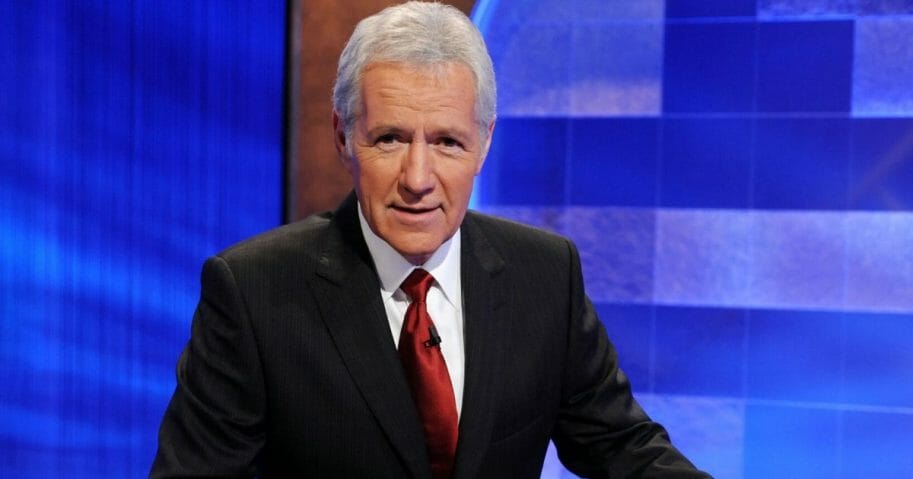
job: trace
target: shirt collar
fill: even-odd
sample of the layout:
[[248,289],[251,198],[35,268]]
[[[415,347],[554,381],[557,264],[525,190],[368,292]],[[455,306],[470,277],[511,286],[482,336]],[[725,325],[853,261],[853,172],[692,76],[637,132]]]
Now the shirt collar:
[[[358,214],[362,233],[376,268],[381,284],[383,300],[389,299],[399,288],[408,275],[417,267],[413,265],[384,240],[375,234],[366,221],[359,201],[358,206]],[[462,309],[462,300],[460,268],[461,234],[459,228],[453,236],[443,243],[421,267],[427,271],[433,276],[448,302],[458,311]]]

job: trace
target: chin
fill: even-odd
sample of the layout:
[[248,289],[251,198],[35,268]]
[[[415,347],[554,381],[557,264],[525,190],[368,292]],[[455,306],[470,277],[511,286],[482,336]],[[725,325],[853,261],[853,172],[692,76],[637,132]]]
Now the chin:
[[403,245],[406,247],[399,247],[396,245],[392,245],[402,256],[408,259],[414,263],[416,262],[412,260],[421,260],[416,264],[423,264],[437,249],[441,243],[437,243],[436,245],[420,245],[413,243],[409,245]]
[[400,251],[400,254],[407,258],[411,260],[416,259],[420,259],[422,264],[423,263],[434,254],[435,250],[419,249],[412,249],[408,250]]

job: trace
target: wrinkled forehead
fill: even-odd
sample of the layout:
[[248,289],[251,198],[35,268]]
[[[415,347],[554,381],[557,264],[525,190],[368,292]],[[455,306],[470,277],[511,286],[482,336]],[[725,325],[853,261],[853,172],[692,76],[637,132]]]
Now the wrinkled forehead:
[[478,99],[478,80],[475,75],[470,66],[464,62],[456,60],[451,60],[427,62],[407,61],[392,59],[383,59],[382,57],[366,63],[359,75],[362,83],[362,91],[364,88],[365,75],[368,71],[384,66],[390,66],[395,67],[408,75],[425,76],[442,82],[452,76],[459,74],[458,70],[464,70],[470,75],[475,99]]
[[475,92],[470,70],[459,64],[440,65],[430,68],[422,68],[394,63],[378,63],[365,70],[364,81],[361,88],[361,108],[368,108],[362,114],[370,113],[375,107],[403,107],[413,111],[428,113],[443,111],[460,118],[474,118],[476,111]]
[[427,85],[440,89],[436,98],[441,99],[450,96],[454,97],[469,98],[469,110],[475,121],[481,125],[479,118],[479,100],[478,83],[470,67],[463,62],[451,61],[422,63],[393,61],[374,61],[367,64],[361,72],[359,90],[360,104],[355,106],[357,110],[357,117],[361,117],[366,106],[366,92],[375,91],[379,88],[393,86],[398,87],[400,82],[406,83]]

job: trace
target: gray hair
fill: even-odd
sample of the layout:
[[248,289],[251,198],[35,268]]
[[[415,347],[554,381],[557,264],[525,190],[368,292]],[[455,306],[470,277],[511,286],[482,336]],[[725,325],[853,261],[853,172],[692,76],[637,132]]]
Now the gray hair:
[[333,94],[334,108],[343,122],[347,144],[351,141],[352,127],[362,111],[361,82],[363,71],[370,63],[387,61],[419,66],[430,66],[447,62],[457,62],[465,64],[472,72],[475,80],[476,100],[476,117],[484,139],[496,115],[496,89],[493,65],[480,32],[462,12],[452,6],[436,3],[412,1],[400,5],[389,7],[359,22],[341,54]]

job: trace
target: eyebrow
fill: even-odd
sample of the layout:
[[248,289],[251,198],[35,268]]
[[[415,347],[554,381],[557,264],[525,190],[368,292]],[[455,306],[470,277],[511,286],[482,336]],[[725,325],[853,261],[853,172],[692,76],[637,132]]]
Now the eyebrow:
[[[469,141],[472,137],[472,131],[465,130],[451,126],[452,127],[442,127],[431,129],[430,134],[431,138],[447,137],[451,137],[464,143]],[[399,134],[410,137],[413,136],[411,132],[401,127],[391,124],[380,124],[366,131],[367,138],[373,139],[386,134]]]
[[366,132],[368,137],[371,138],[378,136],[382,134],[395,133],[403,133],[406,131],[404,129],[393,125],[387,124],[381,124],[372,128]]

